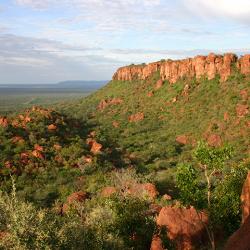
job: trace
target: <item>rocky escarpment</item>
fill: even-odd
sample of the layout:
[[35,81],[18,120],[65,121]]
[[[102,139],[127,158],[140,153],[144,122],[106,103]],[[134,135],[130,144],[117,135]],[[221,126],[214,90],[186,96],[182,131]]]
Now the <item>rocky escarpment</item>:
[[239,58],[234,54],[230,53],[223,55],[217,55],[212,53],[207,56],[199,56],[182,60],[169,60],[151,63],[146,65],[133,65],[119,68],[113,77],[113,80],[131,81],[137,78],[143,80],[145,80],[156,72],[160,72],[160,78],[163,80],[167,80],[171,83],[174,83],[178,80],[184,77],[189,78],[196,77],[194,78],[198,79],[204,76],[208,78],[209,80],[215,78],[216,74],[220,76],[222,82],[227,80],[229,76],[233,73],[235,67],[243,74],[250,74],[250,54],[245,55]]

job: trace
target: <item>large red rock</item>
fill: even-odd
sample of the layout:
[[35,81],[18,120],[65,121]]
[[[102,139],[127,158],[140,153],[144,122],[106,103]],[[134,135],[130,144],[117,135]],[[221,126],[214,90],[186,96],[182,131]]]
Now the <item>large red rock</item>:
[[39,151],[38,150],[34,150],[31,152],[32,156],[34,156],[36,158],[40,159],[44,159],[44,158],[43,154]]
[[231,236],[227,242],[225,247],[224,250],[250,250],[250,216],[248,216],[243,225]]
[[0,126],[5,128],[6,127],[7,127],[9,123],[8,122],[7,118],[5,117],[0,117]]
[[186,145],[188,142],[188,137],[185,135],[180,135],[176,137],[176,142],[180,143],[181,144]]
[[86,200],[88,197],[87,193],[82,191],[80,191],[78,192],[72,193],[72,194],[68,196],[66,201],[63,205],[62,209],[62,213],[66,213],[69,209],[70,207],[74,207],[75,202],[76,203],[80,203]]
[[167,236],[170,240],[174,241],[177,250],[190,250],[194,248],[194,246],[201,245],[206,241],[206,230],[205,225],[208,224],[208,216],[203,212],[198,212],[194,207],[188,208],[183,208],[168,206],[162,208],[158,217],[157,218],[157,225],[162,227],[166,227],[167,231]]
[[143,193],[144,193],[151,199],[155,199],[159,193],[158,192],[154,184],[150,183],[145,183],[141,184],[138,184],[136,187],[137,191]]
[[54,131],[57,130],[57,126],[54,124],[50,124],[48,127],[49,132],[50,131]]
[[248,114],[249,111],[248,106],[248,105],[241,104],[237,104],[236,108],[236,112],[238,117],[243,117]]
[[[249,218],[250,212],[250,170],[249,172],[243,186],[242,191],[241,197],[242,207],[242,222],[244,222],[245,221],[248,216]],[[249,236],[250,238],[250,235]]]
[[102,146],[101,144],[95,141],[92,143],[91,150],[90,150],[93,154],[97,154],[101,152]]
[[233,73],[233,67],[236,63],[240,72],[245,75],[250,73],[250,55],[246,55],[237,60],[237,56],[231,53],[228,53],[222,56],[211,53],[207,56],[199,56],[182,60],[169,60],[142,65],[135,65],[131,66],[123,67],[117,70],[113,77],[113,80],[131,81],[136,78],[143,80],[148,78],[154,74],[155,72],[160,71],[160,77],[162,80],[166,80],[173,83],[184,77],[189,78],[195,77],[196,79],[200,79],[202,77],[207,77],[209,80],[215,78],[216,74],[220,75],[220,77],[222,82],[227,80],[229,76]]
[[123,101],[122,99],[118,98],[111,98],[113,99],[109,99],[105,100],[107,99],[101,100],[101,101],[98,106],[99,111],[100,110],[103,110],[107,107],[113,105],[117,105],[122,103]]
[[144,113],[141,112],[139,113],[134,114],[129,117],[129,122],[138,122],[144,119]]
[[231,236],[226,244],[225,249],[226,250],[236,250],[234,249],[241,250],[249,250],[250,248],[250,171],[249,171],[246,179],[243,185],[241,197],[242,207],[242,224],[240,228]]
[[215,147],[218,147],[222,145],[222,140],[220,136],[216,134],[213,134],[209,135],[207,139],[208,145]]
[[94,154],[98,154],[100,153],[103,146],[101,145],[103,144],[98,143],[95,139],[91,138],[87,138],[86,142],[87,144],[87,145],[91,146],[91,147],[90,151]]

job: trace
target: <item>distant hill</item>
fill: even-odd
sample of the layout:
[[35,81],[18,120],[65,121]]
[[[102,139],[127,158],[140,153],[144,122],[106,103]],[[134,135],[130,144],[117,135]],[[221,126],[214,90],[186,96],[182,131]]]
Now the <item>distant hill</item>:
[[79,87],[83,87],[89,89],[97,89],[103,86],[109,82],[109,80],[95,81],[86,81],[74,80],[70,80],[68,81],[63,81],[56,84],[59,87],[70,88]]
[[109,80],[97,81],[72,81],[68,80],[70,81],[64,81],[56,83],[50,84],[0,84],[0,88],[3,89],[60,89],[66,89],[64,88],[71,89],[84,89],[85,91],[94,90],[99,88],[105,85],[108,81]]

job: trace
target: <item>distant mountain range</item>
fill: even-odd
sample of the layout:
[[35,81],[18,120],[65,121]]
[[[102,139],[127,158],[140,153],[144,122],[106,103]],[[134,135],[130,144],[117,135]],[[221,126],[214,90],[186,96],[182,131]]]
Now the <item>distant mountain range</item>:
[[68,81],[64,81],[52,84],[0,84],[0,88],[12,88],[14,89],[18,88],[38,89],[42,88],[51,89],[62,89],[60,88],[66,89],[64,88],[71,89],[76,89],[93,90],[97,89],[105,85],[109,80],[95,81],[90,81],[70,80]]
[[83,87],[89,89],[96,89],[101,87],[105,85],[109,82],[109,80],[95,81],[79,81],[76,80],[72,81],[63,81],[56,84],[57,86],[66,88]]

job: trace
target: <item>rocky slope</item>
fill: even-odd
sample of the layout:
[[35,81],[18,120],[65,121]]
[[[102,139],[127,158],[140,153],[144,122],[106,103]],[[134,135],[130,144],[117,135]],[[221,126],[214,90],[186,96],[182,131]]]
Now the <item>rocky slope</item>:
[[171,83],[174,83],[178,80],[182,78],[190,78],[194,77],[198,79],[202,77],[207,77],[209,80],[215,78],[216,74],[220,75],[221,81],[226,81],[236,68],[243,74],[250,74],[250,55],[245,55],[239,58],[234,54],[229,53],[224,55],[224,56],[211,53],[207,56],[199,56],[182,60],[169,60],[151,63],[147,65],[134,65],[123,67],[117,70],[113,77],[113,80],[120,80],[131,81],[136,78],[143,80],[148,78],[158,71],[160,72],[160,78],[163,80],[167,80]]

